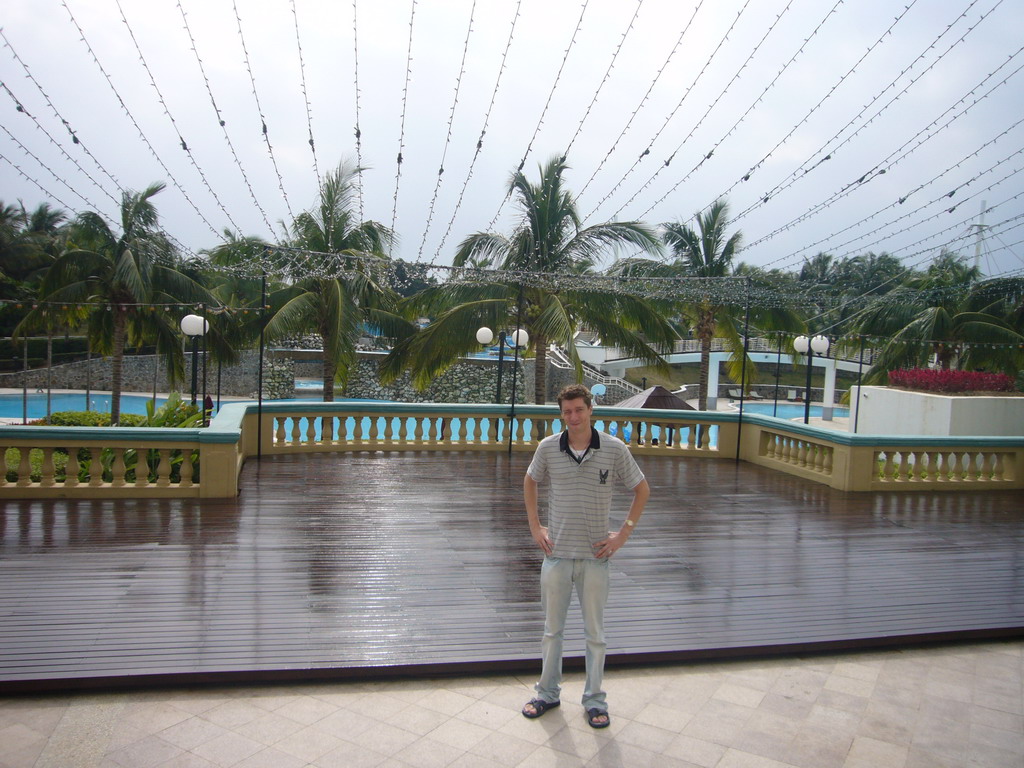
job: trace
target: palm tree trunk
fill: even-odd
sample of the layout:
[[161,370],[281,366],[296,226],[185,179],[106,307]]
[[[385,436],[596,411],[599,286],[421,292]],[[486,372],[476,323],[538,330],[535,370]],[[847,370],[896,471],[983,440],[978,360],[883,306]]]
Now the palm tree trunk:
[[707,410],[710,363],[710,357],[715,325],[713,313],[702,310],[698,318],[696,332],[700,341],[701,351],[699,385],[699,402],[698,409],[702,411]]
[[535,403],[543,405],[547,402],[546,379],[546,365],[547,343],[544,334],[537,334],[534,340],[535,358],[535,371],[534,394]]
[[707,409],[710,362],[711,339],[705,338],[701,338],[701,350],[699,380],[699,399],[698,410],[703,411]]
[[123,308],[119,305],[114,305],[113,351],[111,361],[111,426],[119,426],[121,393],[123,385],[123,363],[126,332],[126,320]]
[[322,372],[323,376],[323,402],[334,402],[334,389],[337,364],[332,355],[325,349]]

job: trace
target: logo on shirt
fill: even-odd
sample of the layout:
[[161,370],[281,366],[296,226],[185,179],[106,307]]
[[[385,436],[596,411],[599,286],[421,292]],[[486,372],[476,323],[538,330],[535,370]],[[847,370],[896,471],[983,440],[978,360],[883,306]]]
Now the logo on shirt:
[[599,471],[599,476],[600,484],[604,485],[607,481],[609,470]]

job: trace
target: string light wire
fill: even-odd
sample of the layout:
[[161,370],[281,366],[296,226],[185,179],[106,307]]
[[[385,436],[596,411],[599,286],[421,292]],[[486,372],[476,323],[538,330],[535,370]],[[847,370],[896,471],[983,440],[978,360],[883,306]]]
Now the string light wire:
[[181,2],[177,0],[177,7],[181,14],[184,28],[188,36],[191,48],[193,52],[219,125],[231,154],[253,202],[263,219],[270,233],[274,235],[274,229],[258,199],[234,146],[226,127],[226,121],[223,116],[214,96],[212,88],[200,55],[191,29],[188,22],[187,15]]
[[237,29],[245,63],[250,82],[255,103],[261,122],[261,131],[278,183],[279,189],[290,219],[295,218],[284,184],[283,180],[269,136],[267,120],[260,103],[258,92],[242,27],[242,22],[237,5],[237,0],[233,0],[233,7],[237,24]]
[[456,82],[454,95],[449,115],[446,137],[433,194],[428,209],[428,213],[416,261],[420,261],[422,256],[435,211],[435,206],[440,189],[445,168],[445,163],[452,135],[452,130],[456,111],[469,48],[469,43],[473,28],[473,22],[476,5],[476,0],[473,0],[470,10],[469,19],[458,76]]
[[405,79],[403,89],[399,136],[399,145],[397,157],[395,187],[393,198],[393,210],[391,228],[393,232],[396,226],[400,183],[401,181],[405,133],[406,116],[407,112],[409,83],[411,78],[413,37],[415,16],[417,0],[412,0],[410,15]]
[[233,219],[210,184],[204,172],[195,159],[185,140],[178,129],[177,122],[172,115],[165,99],[147,62],[132,28],[125,14],[120,0],[115,0],[123,22],[134,45],[143,68],[149,77],[150,83],[156,92],[158,100],[163,110],[164,114],[170,122],[180,142],[182,148],[206,188],[235,231],[242,231]]
[[305,105],[308,131],[308,144],[310,148],[313,160],[313,168],[316,179],[316,187],[319,188],[321,177],[319,169],[314,137],[312,119],[312,109],[307,88],[304,59],[299,24],[296,1],[291,0],[291,8],[293,17],[299,64],[301,89]]
[[431,263],[435,263],[439,257],[450,235],[459,211],[462,205],[467,188],[473,176],[476,164],[482,149],[491,114],[494,107],[506,67],[507,57],[513,41],[517,22],[520,17],[522,0],[517,0],[508,37],[506,41],[494,87],[491,91],[491,100],[485,113],[481,129],[467,174],[460,191],[451,217],[449,221],[445,232],[440,241]]

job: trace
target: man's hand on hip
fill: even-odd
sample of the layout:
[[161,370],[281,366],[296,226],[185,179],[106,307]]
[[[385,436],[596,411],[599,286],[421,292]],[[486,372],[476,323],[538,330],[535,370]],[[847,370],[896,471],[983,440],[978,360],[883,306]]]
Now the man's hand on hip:
[[530,532],[534,540],[541,549],[546,555],[550,555],[553,550],[553,545],[548,536],[548,528],[541,526]]
[[600,559],[609,558],[623,546],[628,537],[624,536],[617,532],[610,532],[607,538],[596,543],[594,547],[596,557]]

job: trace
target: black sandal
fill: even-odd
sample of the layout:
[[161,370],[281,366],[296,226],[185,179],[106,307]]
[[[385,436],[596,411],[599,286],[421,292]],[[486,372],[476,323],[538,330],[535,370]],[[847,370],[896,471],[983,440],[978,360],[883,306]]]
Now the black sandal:
[[[523,716],[531,719],[540,718],[547,710],[559,707],[561,701],[550,702],[540,699],[535,698],[530,700],[524,707],[522,711]],[[526,706],[532,706],[534,710],[533,714],[527,713]]]
[[[607,711],[595,708],[587,709],[587,722],[591,727],[596,729],[605,728],[610,725],[610,717]],[[598,722],[597,717],[603,717],[605,718],[604,722]]]

